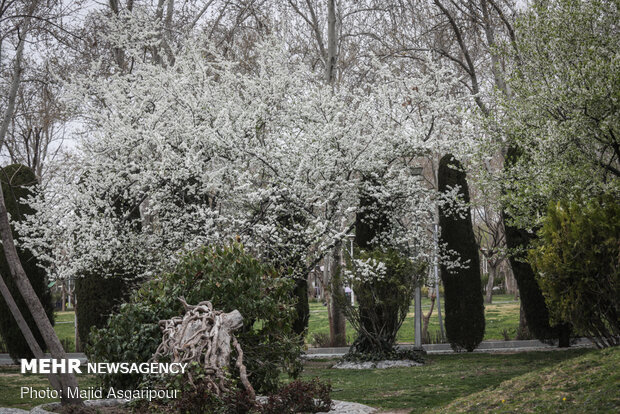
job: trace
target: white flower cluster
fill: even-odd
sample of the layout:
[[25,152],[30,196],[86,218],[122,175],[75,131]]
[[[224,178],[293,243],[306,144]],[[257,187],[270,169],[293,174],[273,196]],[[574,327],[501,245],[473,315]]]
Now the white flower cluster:
[[[309,67],[290,63],[283,48],[273,40],[257,46],[255,70],[241,70],[239,63],[220,56],[201,39],[188,39],[172,67],[136,62],[130,74],[116,74],[104,79],[89,74],[75,79],[66,86],[75,111],[81,113],[84,126],[70,175],[49,186],[50,192],[31,201],[37,213],[20,227],[26,245],[52,267],[51,277],[72,277],[94,272],[126,277],[152,275],[174,265],[180,254],[203,244],[227,242],[238,238],[259,254],[303,269],[313,263],[352,229],[361,190],[374,192],[390,206],[391,234],[385,235],[393,245],[408,246],[422,255],[432,250],[432,236],[427,230],[433,221],[438,196],[424,185],[415,171],[418,160],[431,154],[450,152],[458,156],[467,152],[475,134],[461,115],[466,99],[452,94],[459,80],[442,66],[428,60],[428,72],[404,76],[386,64],[375,63],[373,81],[351,88],[333,89],[317,80]],[[368,276],[381,277],[381,265],[366,264]],[[365,189],[369,176],[380,185]]]
[[387,269],[384,263],[373,258],[369,258],[365,260],[361,259],[353,259],[353,271],[346,269],[344,272],[345,279],[350,282],[352,281],[361,282],[370,282],[383,280],[385,278]]

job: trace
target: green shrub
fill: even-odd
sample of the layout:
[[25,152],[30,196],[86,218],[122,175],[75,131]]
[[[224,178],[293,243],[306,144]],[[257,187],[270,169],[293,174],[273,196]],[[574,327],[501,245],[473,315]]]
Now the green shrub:
[[414,263],[394,249],[383,250],[378,248],[370,251],[361,250],[356,256],[359,261],[370,263],[382,263],[384,267],[384,274],[380,277],[364,277],[364,271],[353,266],[350,283],[356,295],[358,307],[352,306],[346,296],[335,296],[345,315],[358,334],[351,348],[351,352],[381,354],[388,354],[393,352],[397,333],[405,319],[415,290],[415,286],[420,284],[425,274],[425,265]]
[[[483,339],[485,327],[484,308],[481,282],[478,250],[473,231],[470,210],[466,210],[464,219],[442,207],[439,212],[439,222],[441,230],[441,241],[446,244],[447,250],[456,252],[463,263],[467,263],[467,268],[448,269],[444,263],[441,267],[441,274],[445,292],[445,321],[447,338],[454,350],[465,349],[470,352],[474,350]],[[450,155],[446,155],[440,161],[438,173],[438,179],[439,191],[444,192],[459,185],[459,194],[465,204],[469,204],[469,195],[466,177],[459,162]]]
[[311,333],[310,343],[312,346],[317,347],[327,347],[330,345],[330,341],[329,334],[321,332],[316,332],[312,334]]
[[[150,358],[163,338],[157,322],[183,314],[183,307],[178,298],[185,297],[188,303],[193,304],[210,299],[215,309],[227,312],[237,309],[245,319],[241,330],[235,333],[244,351],[244,362],[247,367],[250,380],[257,391],[271,391],[277,389],[280,374],[285,371],[294,376],[300,372],[300,343],[292,328],[295,311],[295,300],[291,294],[293,281],[278,274],[273,268],[262,263],[244,251],[243,245],[234,244],[229,247],[204,247],[186,255],[175,271],[143,284],[132,296],[128,303],[121,305],[119,312],[109,318],[106,327],[93,330],[90,338],[91,346],[87,348],[87,354],[92,361],[126,361],[144,362]],[[140,377],[128,375],[108,375],[103,378],[105,385],[124,387],[137,386],[140,381]]]
[[[25,202],[37,184],[37,180],[33,171],[24,165],[14,164],[0,169],[0,180],[7,210],[10,215],[11,222],[20,221],[26,216],[34,212]],[[50,290],[47,285],[45,271],[40,267],[38,262],[29,250],[20,248],[19,244],[20,234],[13,229],[13,235],[18,245],[17,250],[22,266],[50,321],[54,323],[53,307]],[[11,357],[15,360],[22,358],[30,359],[34,357],[25,339],[7,306],[4,300],[0,295],[0,333],[6,343],[6,347]],[[45,343],[17,287],[14,282],[3,250],[0,250],[0,273],[33,334],[42,349],[45,349]]]
[[266,397],[257,399],[241,386],[232,378],[226,378],[224,385],[228,390],[218,395],[214,393],[211,387],[212,383],[206,374],[204,368],[194,362],[189,365],[186,373],[167,376],[158,379],[148,384],[149,388],[154,389],[175,390],[179,391],[177,398],[154,400],[138,400],[131,403],[132,412],[136,414],[166,413],[207,414],[283,414],[327,412],[332,404],[330,384],[321,382],[317,377],[309,381],[295,380],[283,386],[275,392]]
[[551,323],[570,321],[577,331],[587,334],[599,347],[620,345],[620,251],[620,207],[617,197],[608,194],[595,199],[580,201],[562,201],[550,204],[539,235],[539,241],[529,253],[530,262],[535,270],[550,313]]
[[[100,328],[104,326],[110,314],[116,311],[121,303],[126,302],[135,286],[140,282],[135,276],[111,261],[102,261],[81,274],[75,283],[75,294],[77,305],[75,309],[80,343],[82,347],[88,346],[88,335],[93,327]],[[132,229],[138,233],[142,230],[142,222],[137,202],[127,198],[116,192],[106,192],[98,195],[102,205],[111,204],[113,208],[110,213],[105,213],[103,208],[99,210],[99,214],[112,214],[117,218],[119,223],[123,223],[123,227]],[[87,174],[81,180],[86,180]]]
[[317,377],[309,381],[295,380],[283,387],[275,394],[270,395],[267,402],[260,406],[260,414],[285,414],[329,412],[331,407],[332,401],[330,396],[331,390],[331,385],[323,383]]

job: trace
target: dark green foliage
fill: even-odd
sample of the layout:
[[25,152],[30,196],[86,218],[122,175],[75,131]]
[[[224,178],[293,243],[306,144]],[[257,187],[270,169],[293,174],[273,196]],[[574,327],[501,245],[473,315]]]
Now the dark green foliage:
[[[25,203],[26,198],[31,195],[37,184],[37,180],[33,171],[24,165],[14,164],[0,170],[0,179],[7,209],[10,215],[11,222],[23,220],[25,216],[33,213],[32,209]],[[0,295],[0,333],[4,339],[10,355],[14,360],[21,358],[34,358],[25,340],[3,298]],[[47,285],[45,271],[37,265],[37,261],[29,250],[21,249],[18,244],[17,251],[25,272],[32,286],[43,306],[49,319],[53,323],[53,306],[49,289]],[[39,331],[20,293],[11,276],[10,270],[3,251],[0,255],[0,272],[21,312],[28,324],[41,348],[45,350],[45,344]],[[19,243],[19,234],[12,228],[15,240]]]
[[347,318],[359,335],[351,347],[351,352],[358,353],[381,354],[387,355],[393,352],[397,333],[405,319],[415,290],[415,286],[420,283],[426,269],[424,265],[414,263],[394,249],[382,250],[378,248],[370,251],[361,250],[356,257],[363,261],[381,262],[385,267],[385,275],[381,278],[365,278],[356,268],[352,269],[356,277],[351,282],[358,301],[358,307],[353,307],[345,296],[336,297]]
[[[293,293],[296,299],[296,315],[293,325],[294,332],[298,334],[302,343],[308,327],[309,313],[307,274],[300,272],[305,266],[306,250],[309,246],[309,241],[305,236],[303,230],[308,222],[305,216],[300,213],[289,213],[281,215],[278,219],[280,243],[274,243],[276,250],[272,262],[275,267],[281,269],[282,274],[287,274],[294,278],[294,288]],[[292,206],[289,207],[294,210]]]
[[506,241],[508,248],[513,252],[509,258],[512,270],[519,290],[519,295],[528,329],[538,340],[550,341],[559,338],[561,333],[570,332],[570,328],[565,323],[558,326],[551,326],[549,320],[549,311],[534,272],[525,257],[525,251],[536,237],[533,233],[530,233],[525,230],[516,228],[505,223]]
[[[96,269],[83,275],[75,281],[75,292],[77,304],[76,313],[79,340],[82,347],[87,346],[89,333],[93,327],[100,328],[104,326],[110,314],[117,310],[118,306],[128,299],[134,286],[138,284],[139,280],[116,266],[108,262],[98,264]],[[141,219],[138,204],[117,195],[108,195],[108,201],[113,207],[113,213],[125,225],[133,227],[137,232],[141,231]]]
[[[293,295],[297,298],[295,306],[296,312],[296,317],[293,323],[293,331],[299,335],[305,335],[306,331],[307,331],[310,312],[308,300],[308,287],[307,280],[303,278],[297,278],[294,280],[295,284]],[[301,340],[303,340],[303,336],[301,336]]]
[[395,249],[381,250],[390,247],[381,245],[381,237],[391,229],[389,202],[379,197],[380,184],[373,179],[368,178],[364,180],[364,187],[360,189],[360,203],[355,222],[355,243],[362,250],[356,257],[362,259],[372,259],[384,262],[387,267],[387,275],[383,281],[362,281],[352,282],[352,287],[357,296],[358,308],[352,308],[344,298],[339,299],[346,316],[359,334],[351,349],[352,352],[376,354],[387,354],[393,351],[396,334],[406,316],[418,276],[414,264],[402,256]]
[[77,320],[79,340],[82,347],[87,346],[89,333],[92,327],[100,328],[104,326],[109,316],[117,309],[120,304],[127,300],[131,292],[129,283],[122,278],[117,276],[104,277],[96,274],[91,274],[75,280],[75,293],[77,304],[75,315]]
[[620,345],[620,205],[616,196],[607,194],[590,200],[564,201],[550,204],[534,250],[530,250],[529,259],[535,271],[550,312],[551,322],[560,323],[568,320],[578,331],[587,335],[600,347]]
[[[568,346],[571,329],[568,324],[562,323],[551,327],[549,320],[549,311],[535,275],[525,256],[527,250],[536,238],[534,233],[507,224],[505,213],[504,223],[506,238],[506,244],[511,253],[509,259],[518,288],[522,306],[528,329],[538,340],[550,341],[556,338],[560,338],[560,346]],[[506,158],[506,165],[509,166],[515,163],[517,158],[522,156],[516,147],[511,146],[508,151]]]
[[[467,209],[464,219],[450,212],[446,207],[441,207],[439,213],[439,223],[441,230],[441,241],[446,244],[447,251],[456,251],[462,263],[467,263],[467,268],[448,269],[443,263],[441,267],[441,272],[445,295],[445,321],[447,337],[453,349],[457,350],[464,349],[470,352],[474,350],[483,339],[485,327],[484,310],[481,282],[478,250],[473,231],[470,211]],[[440,193],[459,185],[459,193],[464,203],[469,204],[469,194],[466,176],[459,162],[450,155],[446,155],[440,161],[438,173],[438,184]]]
[[[308,328],[309,315],[307,272],[305,260],[307,251],[310,245],[310,239],[306,237],[304,230],[308,224],[307,218],[294,206],[289,204],[276,219],[276,232],[274,236],[277,240],[273,240],[269,243],[270,249],[265,252],[263,257],[283,274],[295,279],[293,294],[296,298],[296,317],[293,324],[293,331],[297,333],[302,344]],[[285,200],[280,201],[286,205]]]
[[383,234],[390,231],[389,207],[385,201],[377,197],[376,194],[379,184],[371,180],[365,180],[366,188],[360,190],[360,195],[359,210],[356,214],[355,227],[355,242],[360,249],[370,249],[378,245],[379,239]]
[[[184,257],[175,271],[145,283],[133,293],[129,302],[121,306],[118,314],[112,315],[104,328],[94,330],[91,334],[91,346],[85,351],[92,361],[104,361],[145,362],[149,360],[161,341],[162,336],[158,321],[182,315],[183,307],[178,298],[185,297],[188,303],[193,304],[206,300],[212,301],[215,309],[227,312],[237,309],[244,318],[243,328],[235,334],[244,350],[244,362],[247,366],[250,380],[257,391],[272,391],[276,389],[283,371],[295,376],[300,370],[299,354],[301,350],[297,335],[292,331],[292,324],[295,314],[292,280],[281,276],[271,267],[260,262],[245,252],[241,245],[235,244],[229,247],[204,247]],[[128,388],[138,386],[140,377],[128,375],[110,375],[103,378],[106,385]]]

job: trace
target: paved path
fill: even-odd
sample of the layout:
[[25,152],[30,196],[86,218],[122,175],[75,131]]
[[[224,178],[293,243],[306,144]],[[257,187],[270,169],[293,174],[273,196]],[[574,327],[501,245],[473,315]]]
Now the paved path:
[[[520,352],[527,351],[542,351],[590,347],[594,347],[590,341],[584,338],[580,338],[569,348],[559,348],[556,346],[548,345],[537,340],[493,341],[483,341],[474,352],[483,353]],[[348,352],[349,347],[341,347],[337,348],[309,348],[306,353],[305,357],[309,359],[320,358],[332,358],[341,356]],[[447,354],[454,353],[449,344],[426,344],[422,346],[428,354]],[[410,349],[414,346],[410,344],[403,344],[398,347],[405,349]]]
[[[548,345],[537,340],[503,341],[498,340],[496,341],[483,341],[474,352],[484,353],[507,352],[537,351],[546,350],[561,350],[555,346]],[[310,359],[317,358],[332,358],[342,356],[348,351],[349,347],[342,347],[338,348],[309,348],[306,353],[305,357]],[[453,352],[449,344],[428,344],[422,346],[428,354],[448,354]],[[585,338],[581,338],[569,348],[564,349],[593,347],[593,344]],[[8,354],[0,354],[0,365],[12,365],[14,364]],[[77,358],[81,360],[82,364],[86,364],[87,360],[86,356],[82,353],[67,353],[68,358]],[[410,344],[404,344],[399,346],[404,349],[409,349],[414,346]]]

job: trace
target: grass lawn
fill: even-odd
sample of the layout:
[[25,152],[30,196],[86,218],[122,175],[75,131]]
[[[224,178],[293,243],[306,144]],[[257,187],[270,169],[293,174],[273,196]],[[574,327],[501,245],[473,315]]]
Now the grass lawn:
[[[33,374],[24,375],[20,373],[19,368],[15,366],[0,366],[0,407],[6,407],[19,408],[27,410],[44,403],[58,401],[51,399],[30,399],[25,396],[22,400],[20,396],[21,387],[31,387],[37,390],[44,390],[50,386],[46,376]],[[78,375],[78,382],[81,387],[96,386],[96,378],[92,375]]]
[[[580,350],[532,352],[512,354],[457,354],[428,356],[428,365],[419,367],[356,371],[327,369],[331,362],[323,361],[308,362],[302,376],[309,378],[317,376],[332,383],[334,399],[353,401],[388,410],[395,409],[413,413],[432,412],[438,410],[447,413],[463,411],[470,412],[534,412],[618,412],[620,408],[620,379],[617,369],[620,362],[620,348],[609,350]],[[561,401],[565,395],[568,401]]]
[[[620,408],[620,379],[617,368],[620,364],[620,348],[599,351],[582,349],[506,354],[464,354],[430,355],[425,366],[382,370],[344,370],[328,369],[333,361],[308,361],[302,376],[306,378],[318,377],[331,382],[333,389],[332,398],[358,402],[386,410],[401,410],[412,413],[473,411],[478,412],[555,412],[559,411],[578,412],[617,412]],[[0,407],[28,408],[47,401],[20,399],[20,386],[32,386],[40,389],[48,386],[46,379],[38,375],[21,375],[16,367],[0,367]],[[78,379],[82,387],[95,386],[95,377],[82,375]]]
[[574,358],[536,372],[528,373],[504,382],[496,387],[491,387],[482,391],[454,401],[440,410],[441,413],[482,411],[487,412],[510,413],[532,412],[545,413],[549,412],[588,413],[604,412],[615,413],[620,412],[620,349],[617,347],[603,350],[590,352],[580,357]]
[[[55,320],[56,322],[54,328],[65,349],[66,352],[75,352],[75,332],[74,321],[75,315],[74,311],[67,311],[63,312],[55,312]],[[61,323],[63,322],[71,322],[69,323]]]
[[[485,314],[486,326],[484,340],[490,340],[492,339],[499,340],[505,339],[503,335],[504,330],[508,333],[511,339],[514,339],[519,323],[519,311],[520,303],[514,300],[514,295],[496,295],[492,298],[494,303],[485,305]],[[319,302],[310,302],[309,332],[307,340],[311,344],[313,334],[318,333],[329,334],[329,329],[327,312],[327,308]],[[412,304],[410,308],[408,315],[399,332],[397,338],[398,342],[411,343],[414,341],[414,308]],[[429,332],[433,337],[433,333],[439,332],[439,327],[437,317],[437,312],[435,307],[429,326]],[[354,331],[347,322],[347,342],[352,343],[356,335]],[[430,307],[430,300],[424,296],[422,303],[422,312],[427,313]],[[443,297],[442,299],[442,316],[445,316]]]
[[[74,311],[66,311],[64,312],[55,312],[55,322],[54,329],[62,343],[66,352],[75,352],[75,332],[74,321],[75,315]],[[2,338],[0,338],[0,352],[6,352]]]

